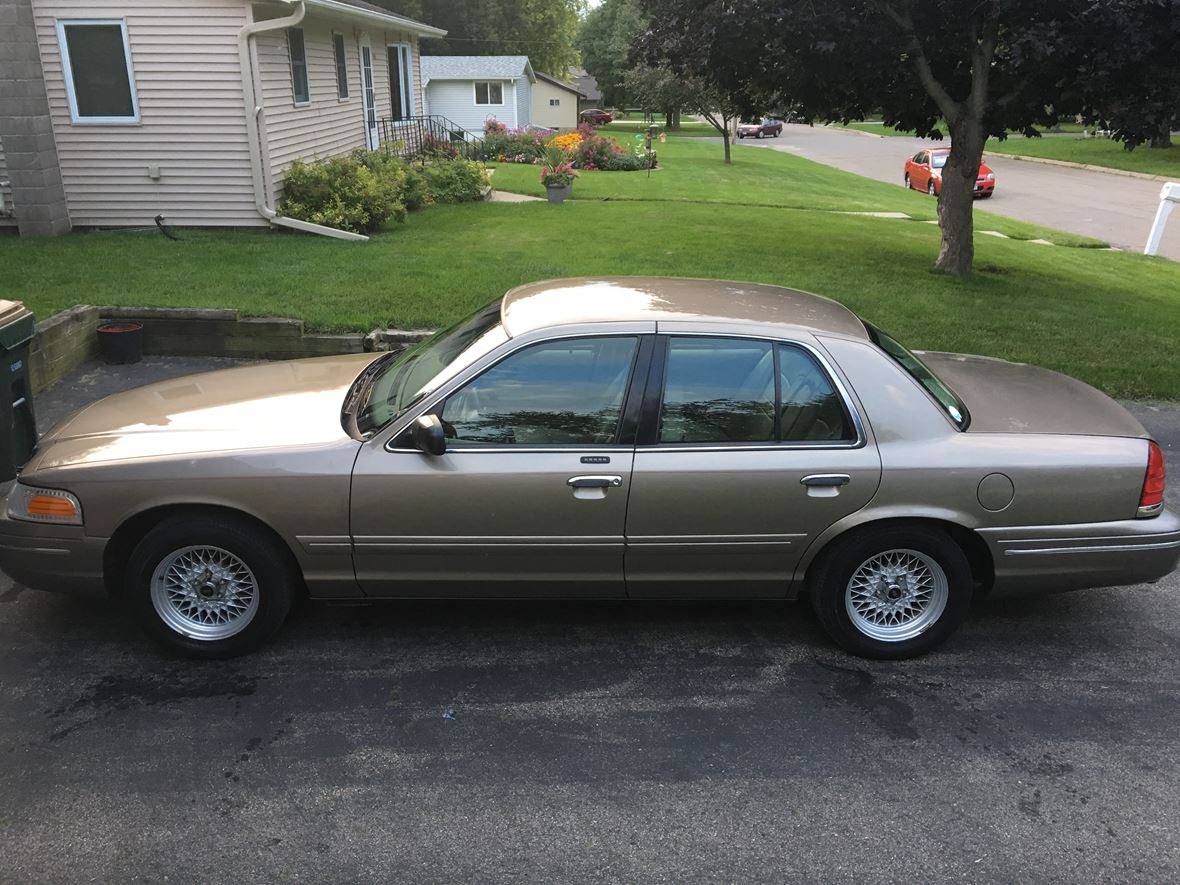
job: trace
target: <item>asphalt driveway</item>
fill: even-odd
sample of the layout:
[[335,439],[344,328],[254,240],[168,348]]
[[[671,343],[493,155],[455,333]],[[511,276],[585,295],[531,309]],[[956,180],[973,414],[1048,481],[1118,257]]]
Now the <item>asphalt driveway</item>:
[[[874,664],[834,651],[805,606],[769,604],[403,603],[371,607],[304,606],[267,650],[233,662],[197,664],[163,656],[105,604],[0,587],[0,881],[651,882],[1176,881],[1180,876],[1180,583],[1175,576],[1157,585],[981,605],[946,649],[918,661]],[[43,396],[42,416],[66,411],[77,399],[139,380],[99,375]],[[1169,406],[1135,407],[1175,460],[1180,442],[1180,412]]]
[[[990,154],[985,162],[997,173],[997,187],[994,197],[977,203],[978,209],[1106,241],[1120,248],[1141,251],[1144,247],[1158,207],[1162,182],[1133,178],[1111,173],[1033,163]],[[938,142],[906,137],[877,137],[856,131],[788,123],[778,138],[739,140],[738,145],[788,152],[856,174],[901,186],[905,159],[924,147],[948,145],[948,141]],[[1180,261],[1180,222],[1174,216],[1160,250],[1160,255]]]

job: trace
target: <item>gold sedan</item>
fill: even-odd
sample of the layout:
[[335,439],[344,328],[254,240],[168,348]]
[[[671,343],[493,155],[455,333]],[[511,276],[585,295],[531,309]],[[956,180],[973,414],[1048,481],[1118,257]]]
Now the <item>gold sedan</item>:
[[276,632],[299,595],[331,599],[410,597],[792,598],[805,591],[831,637],[854,654],[898,659],[926,652],[954,632],[975,592],[1053,591],[1158,580],[1180,559],[1180,518],[1164,508],[1163,454],[1135,419],[1107,396],[1073,379],[1036,367],[956,354],[914,354],[836,302],[795,290],[738,282],[619,278],[559,280],[524,286],[406,353],[326,358],[227,370],[152,385],[94,403],[48,433],[10,491],[0,524],[0,567],[27,587],[123,595],[151,635],[186,654],[218,658],[253,650]]

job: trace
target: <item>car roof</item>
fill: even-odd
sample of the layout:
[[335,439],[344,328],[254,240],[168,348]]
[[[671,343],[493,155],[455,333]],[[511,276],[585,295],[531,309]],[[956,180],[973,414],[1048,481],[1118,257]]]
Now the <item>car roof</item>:
[[656,277],[583,277],[536,282],[511,289],[503,298],[500,317],[509,337],[548,327],[597,322],[685,321],[705,319],[725,323],[746,323],[767,326],[802,327],[808,330],[868,338],[864,324],[850,309],[830,299],[794,289],[764,284],[731,281]]

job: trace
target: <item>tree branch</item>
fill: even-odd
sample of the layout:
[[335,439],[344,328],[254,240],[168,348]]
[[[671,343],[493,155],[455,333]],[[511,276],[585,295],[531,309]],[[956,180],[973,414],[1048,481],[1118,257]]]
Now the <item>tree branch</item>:
[[881,8],[899,27],[909,42],[909,46],[919,78],[927,92],[934,100],[940,111],[949,124],[957,122],[962,110],[961,105],[954,100],[934,75],[923,47],[914,27],[911,10],[908,6],[902,14],[889,3],[882,3]]

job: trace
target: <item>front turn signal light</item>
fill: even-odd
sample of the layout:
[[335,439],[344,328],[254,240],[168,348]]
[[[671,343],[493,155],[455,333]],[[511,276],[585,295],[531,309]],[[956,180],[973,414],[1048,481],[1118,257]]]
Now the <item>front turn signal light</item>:
[[83,525],[82,510],[79,500],[72,494],[63,490],[35,488],[16,483],[8,497],[8,517],[14,520],[71,525]]

